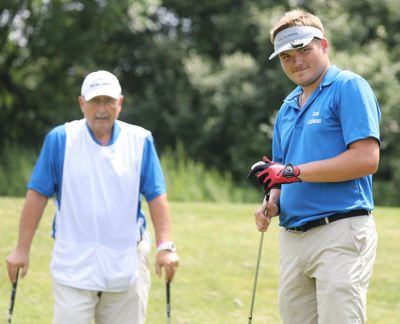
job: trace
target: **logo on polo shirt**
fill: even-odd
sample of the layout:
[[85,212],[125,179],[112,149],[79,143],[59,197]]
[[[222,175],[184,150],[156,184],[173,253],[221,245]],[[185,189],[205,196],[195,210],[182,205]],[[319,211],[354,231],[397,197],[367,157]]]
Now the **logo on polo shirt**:
[[322,120],[320,119],[322,118],[315,118],[316,117],[318,117],[320,113],[319,111],[315,111],[312,113],[312,117],[314,117],[314,118],[312,118],[307,121],[307,123],[308,125],[313,124],[320,124]]

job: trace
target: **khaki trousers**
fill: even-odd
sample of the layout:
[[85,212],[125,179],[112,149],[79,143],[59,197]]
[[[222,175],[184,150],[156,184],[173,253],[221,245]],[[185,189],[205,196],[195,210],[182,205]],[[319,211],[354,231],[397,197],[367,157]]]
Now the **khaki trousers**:
[[53,324],[92,324],[94,319],[96,324],[143,324],[146,318],[147,304],[150,287],[150,273],[148,269],[148,257],[150,249],[150,244],[148,239],[144,239],[138,244],[139,272],[138,277],[134,284],[127,291],[117,292],[102,292],[79,289],[58,284],[59,283],[53,282],[53,292],[55,303]]
[[284,324],[366,324],[366,301],[368,284],[371,276],[376,253],[377,241],[377,235],[373,216],[359,216],[340,220],[314,228],[306,232],[298,232],[282,229],[280,233],[280,252],[281,256],[280,265],[279,304],[281,317]]

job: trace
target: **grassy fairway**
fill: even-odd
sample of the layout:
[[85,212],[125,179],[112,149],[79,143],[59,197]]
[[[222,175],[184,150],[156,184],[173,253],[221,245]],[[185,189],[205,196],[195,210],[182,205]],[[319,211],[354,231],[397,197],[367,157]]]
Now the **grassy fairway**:
[[[172,287],[172,324],[236,324],[247,323],[260,234],[255,230],[253,215],[256,205],[245,204],[171,203],[174,221],[173,234],[181,259],[181,264]],[[399,209],[391,208],[377,208],[375,212],[379,235],[379,249],[368,297],[368,316],[370,324],[385,324],[400,323],[400,248]],[[20,281],[14,311],[13,323],[40,324],[51,323],[53,305],[49,267],[52,244],[50,236],[52,216],[54,208],[50,202],[33,243],[30,272],[26,278]],[[278,227],[276,221],[265,235],[258,287],[253,319],[253,323],[280,323],[277,307],[277,288],[278,262],[277,243]],[[0,198],[0,257],[3,261],[8,253],[13,249],[16,239],[19,215],[24,200],[11,198]],[[166,323],[164,281],[154,276],[154,250],[151,260],[153,282],[149,303],[148,324]],[[10,294],[10,285],[7,279],[5,264],[0,269],[0,323],[6,323]]]

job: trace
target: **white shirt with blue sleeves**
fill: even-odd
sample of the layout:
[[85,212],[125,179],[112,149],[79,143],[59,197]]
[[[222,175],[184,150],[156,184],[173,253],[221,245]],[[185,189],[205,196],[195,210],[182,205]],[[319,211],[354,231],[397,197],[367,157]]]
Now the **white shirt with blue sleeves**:
[[[273,147],[273,160],[283,164],[291,163],[295,165],[332,158],[346,151],[349,145],[355,141],[373,137],[379,142],[380,109],[373,91],[365,80],[357,74],[347,71],[343,71],[332,65],[326,73],[320,85],[314,91],[303,107],[299,106],[298,99],[303,89],[298,86],[285,100],[278,113],[274,128]],[[313,220],[322,218],[331,214],[359,209],[373,210],[374,205],[372,191],[372,175],[348,181],[329,183],[316,183],[306,182],[282,185],[280,200],[280,225],[284,227],[296,227]]]
[[145,223],[144,215],[141,209],[141,194],[149,201],[166,191],[165,182],[151,133],[143,128],[118,121],[114,125],[112,138],[108,146],[102,146],[95,139],[84,118],[55,128],[47,136],[27,187],[49,197],[56,193],[57,207],[54,228],[55,243],[51,267],[54,280],[62,284],[78,288],[101,291],[118,291],[127,289],[134,281],[137,273],[136,260],[136,243]]

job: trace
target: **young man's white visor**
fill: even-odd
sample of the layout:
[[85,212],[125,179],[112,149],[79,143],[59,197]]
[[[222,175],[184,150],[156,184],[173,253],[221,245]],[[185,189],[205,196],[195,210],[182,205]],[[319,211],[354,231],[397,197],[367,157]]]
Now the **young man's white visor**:
[[311,26],[295,26],[293,27],[287,28],[281,31],[276,35],[274,43],[274,51],[269,57],[269,61],[281,53],[285,51],[302,48],[306,46],[315,38],[323,39],[323,34],[321,30],[315,27]]

